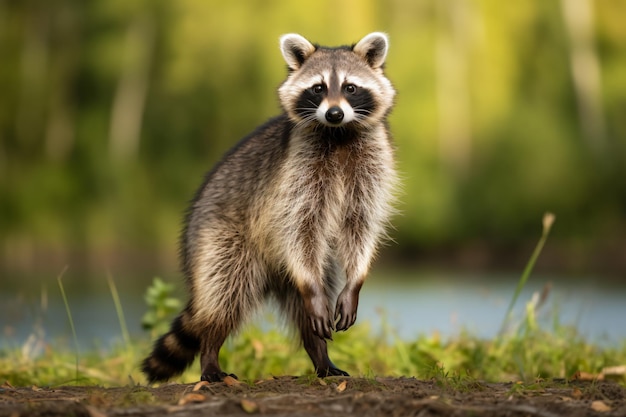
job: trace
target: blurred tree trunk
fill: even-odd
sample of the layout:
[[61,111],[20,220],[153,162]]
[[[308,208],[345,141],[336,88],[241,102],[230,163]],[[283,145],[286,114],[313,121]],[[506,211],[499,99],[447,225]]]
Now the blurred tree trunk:
[[470,162],[471,152],[471,125],[470,102],[468,85],[467,48],[469,29],[468,15],[470,4],[464,0],[443,0],[437,2],[439,21],[435,47],[436,55],[436,68],[439,142],[440,159],[451,172],[463,176]]
[[78,71],[80,50],[81,48],[80,13],[69,5],[64,3],[54,7],[56,47],[52,56],[50,64],[47,125],[44,132],[46,154],[49,159],[57,161],[65,160],[74,147],[76,132],[76,114],[72,87]]
[[582,131],[592,151],[597,155],[602,154],[606,148],[605,125],[601,100],[601,86],[600,63],[594,45],[593,20],[594,20],[592,4],[589,0],[561,0],[562,11],[570,41],[570,65],[576,96],[580,123]]
[[123,160],[135,158],[138,151],[144,110],[149,84],[149,74],[153,55],[155,32],[154,23],[146,13],[133,20],[128,28],[124,48],[124,56],[120,79],[116,91],[112,107],[109,134],[110,153],[113,159]]
[[36,155],[41,144],[40,140],[45,118],[49,64],[51,52],[49,45],[50,19],[45,9],[25,8],[23,15],[24,22],[22,27],[23,33],[21,37],[22,44],[20,48],[19,67],[19,77],[17,85],[17,100],[15,116],[16,143],[22,148]]

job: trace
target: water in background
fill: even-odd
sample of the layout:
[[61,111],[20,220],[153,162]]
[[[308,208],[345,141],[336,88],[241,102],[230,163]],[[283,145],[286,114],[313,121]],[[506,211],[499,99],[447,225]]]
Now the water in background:
[[[384,283],[382,279],[376,279],[373,285],[364,287],[360,308],[360,319],[371,320],[376,326],[381,324],[379,311],[384,311],[387,322],[391,323],[403,339],[411,339],[420,334],[430,334],[437,332],[444,336],[452,336],[464,330],[484,338],[493,338],[499,331],[517,284],[517,277],[504,277],[448,276],[442,275],[421,281]],[[550,288],[547,301],[539,308],[538,319],[549,328],[556,319],[560,324],[575,326],[586,340],[601,344],[621,343],[626,340],[626,287],[608,287],[600,281],[592,278],[571,282],[553,277],[531,277],[518,299],[513,312],[513,318],[521,319],[526,305],[535,294],[540,295],[547,284]]]
[[[484,338],[491,338],[498,332],[517,283],[516,276],[474,276],[454,274],[421,274],[409,279],[398,280],[395,276],[379,273],[366,282],[361,293],[358,322],[369,322],[372,332],[380,332],[383,321],[392,327],[402,339],[410,340],[419,335],[438,333],[443,337],[455,335],[464,330]],[[515,312],[518,318],[534,292],[540,292],[546,283],[553,282],[548,301],[539,312],[548,326],[556,316],[562,324],[575,326],[587,341],[604,345],[620,343],[626,340],[626,287],[609,287],[594,278],[572,281],[555,278],[532,276],[517,302]],[[0,294],[0,347],[22,347],[29,341],[43,338],[54,346],[72,346],[72,337],[66,311],[58,286],[55,282],[48,285],[46,290],[36,292],[39,287],[29,286],[30,290],[3,290]],[[81,348],[108,347],[121,340],[120,325],[108,287],[105,282],[101,288],[68,293],[70,308]],[[142,290],[125,291],[123,283],[117,282],[127,325],[132,336],[148,337],[139,324],[146,309]],[[262,318],[256,321],[263,326],[272,326]]]

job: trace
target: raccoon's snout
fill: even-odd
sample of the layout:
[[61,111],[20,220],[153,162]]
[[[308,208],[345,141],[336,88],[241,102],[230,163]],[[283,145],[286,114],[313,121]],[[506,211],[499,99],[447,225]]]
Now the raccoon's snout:
[[344,113],[342,109],[338,106],[333,106],[326,111],[325,117],[328,122],[336,124],[341,122],[342,121],[344,117]]

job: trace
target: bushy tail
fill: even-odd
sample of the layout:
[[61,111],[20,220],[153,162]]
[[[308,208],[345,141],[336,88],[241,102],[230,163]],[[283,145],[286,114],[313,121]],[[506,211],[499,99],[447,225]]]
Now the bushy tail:
[[188,325],[191,315],[189,309],[185,309],[172,323],[170,331],[159,338],[155,343],[152,352],[142,363],[142,370],[146,377],[150,383],[167,380],[182,373],[185,369],[191,365],[200,349],[200,339],[190,330]]

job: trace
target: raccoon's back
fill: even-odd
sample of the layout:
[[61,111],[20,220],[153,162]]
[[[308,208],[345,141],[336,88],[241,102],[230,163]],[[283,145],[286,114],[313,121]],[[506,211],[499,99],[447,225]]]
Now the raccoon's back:
[[217,165],[208,173],[193,199],[187,212],[181,240],[182,267],[187,273],[192,249],[203,228],[223,226],[245,228],[251,222],[250,217],[258,214],[260,201],[264,199],[274,183],[286,156],[293,125],[286,115],[281,115],[268,121],[243,139],[227,153]]
[[201,210],[206,206],[213,204],[220,205],[222,210],[230,205],[235,207],[244,205],[245,201],[251,198],[255,198],[257,193],[263,192],[275,176],[287,150],[292,124],[284,114],[270,120],[245,137],[225,155],[219,163],[207,174],[192,203],[192,209]]

